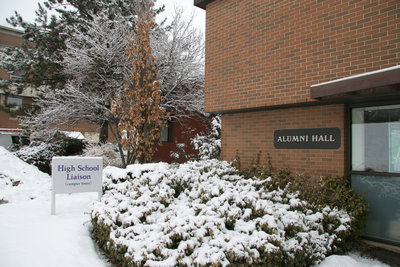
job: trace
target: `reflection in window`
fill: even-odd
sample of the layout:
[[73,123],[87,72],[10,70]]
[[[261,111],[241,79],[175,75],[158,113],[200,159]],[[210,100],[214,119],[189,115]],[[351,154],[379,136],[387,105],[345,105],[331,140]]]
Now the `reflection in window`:
[[387,172],[400,172],[400,105],[393,105],[391,106],[385,106],[358,108],[352,109],[352,171],[358,171]]

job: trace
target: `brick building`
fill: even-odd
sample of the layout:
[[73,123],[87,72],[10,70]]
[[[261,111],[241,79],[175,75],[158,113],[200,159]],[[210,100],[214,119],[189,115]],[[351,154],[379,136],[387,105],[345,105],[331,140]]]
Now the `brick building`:
[[243,164],[248,164],[260,153],[263,159],[269,154],[274,167],[290,169],[294,172],[317,176],[345,176],[349,178],[354,189],[359,192],[369,191],[367,198],[371,205],[366,232],[367,237],[400,245],[400,4],[399,0],[373,1],[365,0],[341,1],[325,0],[301,1],[285,0],[194,0],[195,5],[206,10],[206,47],[205,108],[206,112],[222,114],[222,158],[231,161],[238,154]]
[[[36,96],[36,91],[31,88],[25,88],[20,94],[13,94],[11,89],[11,93],[7,94],[0,88],[0,145],[7,146],[13,142],[18,142],[20,134],[22,133],[17,117],[21,110],[32,105],[34,97]],[[21,46],[23,42],[22,36],[23,32],[18,30],[2,26],[0,26],[0,49],[12,46]],[[12,78],[7,72],[0,68],[0,79],[7,79]]]

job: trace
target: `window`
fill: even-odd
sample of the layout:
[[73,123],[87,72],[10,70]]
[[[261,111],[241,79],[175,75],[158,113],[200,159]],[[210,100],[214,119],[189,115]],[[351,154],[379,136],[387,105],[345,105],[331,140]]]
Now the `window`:
[[16,70],[18,71],[14,71],[14,73],[10,75],[10,79],[12,80],[19,81],[17,80],[22,80],[25,74],[25,71],[21,70]]
[[400,105],[394,105],[390,106],[382,106],[359,108],[352,109],[352,171],[358,171],[383,172],[389,172],[400,173]]
[[168,121],[166,126],[161,129],[160,141],[163,142],[173,142],[173,121]]
[[370,238],[393,243],[400,244],[400,160],[400,105],[389,105],[387,106],[374,106],[359,108],[353,108],[351,113],[352,117],[351,134],[351,151],[352,155],[351,162],[352,166],[351,181],[351,186],[357,193],[362,194],[370,205],[369,210],[366,227],[364,231],[365,236]]
[[18,136],[11,136],[12,142],[12,144],[19,144],[20,142],[20,137]]
[[8,96],[7,99],[7,105],[10,106],[11,106],[16,109],[20,109],[22,106],[22,98],[10,96]]

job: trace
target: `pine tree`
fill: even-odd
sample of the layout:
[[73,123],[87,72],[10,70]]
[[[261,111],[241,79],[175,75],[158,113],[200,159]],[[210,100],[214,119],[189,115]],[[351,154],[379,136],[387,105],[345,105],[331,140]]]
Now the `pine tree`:
[[[155,145],[159,142],[160,136],[160,129],[164,126],[167,116],[166,111],[161,106],[161,94],[159,76],[155,65],[155,61],[150,44],[150,33],[151,29],[154,25],[154,18],[151,8],[153,4],[152,2],[136,0],[136,4],[138,8],[138,18],[135,24],[135,34],[133,39],[127,47],[126,52],[132,65],[131,69],[130,82],[123,92],[113,103],[111,112],[115,117],[119,118],[118,129],[120,137],[120,151],[124,166],[133,163],[136,159],[141,163],[150,161],[155,151]],[[128,150],[126,156],[122,153],[122,149]]]
[[[76,29],[80,31],[85,31],[93,22],[93,16],[101,12],[107,12],[111,20],[114,14],[122,14],[128,20],[133,21],[135,13],[135,8],[131,0],[48,0],[38,5],[37,16],[35,22],[31,23],[24,20],[18,12],[15,12],[15,16],[7,19],[8,23],[15,27],[18,26],[24,29],[24,33],[22,37],[25,41],[23,47],[11,47],[6,49],[0,53],[0,66],[10,74],[17,73],[22,73],[21,79],[5,80],[0,80],[0,86],[3,90],[7,90],[11,84],[21,89],[25,86],[31,86],[38,87],[44,85],[50,88],[62,88],[66,82],[70,77],[66,76],[62,71],[63,67],[63,52],[66,48],[66,43],[74,33]],[[57,15],[50,15],[50,11],[55,11]]]

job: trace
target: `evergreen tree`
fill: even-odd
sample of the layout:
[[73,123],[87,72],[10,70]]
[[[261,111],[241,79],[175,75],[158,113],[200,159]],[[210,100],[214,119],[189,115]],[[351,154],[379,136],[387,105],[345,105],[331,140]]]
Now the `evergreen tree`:
[[[66,48],[66,41],[70,39],[75,30],[84,31],[90,26],[93,21],[93,15],[97,14],[101,11],[106,11],[111,20],[114,14],[123,14],[125,18],[133,22],[135,14],[135,8],[131,1],[127,0],[88,0],[84,1],[76,0],[48,0],[42,4],[38,4],[37,16],[34,23],[26,22],[16,11],[14,16],[6,20],[13,26],[18,26],[24,29],[24,33],[22,37],[25,42],[21,48],[15,47],[11,47],[7,48],[0,53],[0,67],[12,74],[18,73],[21,79],[5,80],[0,81],[0,85],[5,91],[12,85],[16,86],[21,89],[25,86],[31,86],[38,87],[43,85],[49,88],[62,88],[65,84],[68,78],[63,71],[63,53]],[[50,11],[55,11],[56,15],[49,15]]]

